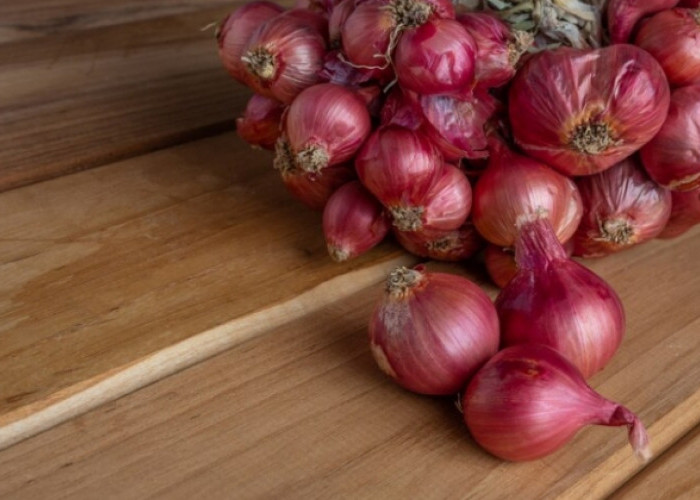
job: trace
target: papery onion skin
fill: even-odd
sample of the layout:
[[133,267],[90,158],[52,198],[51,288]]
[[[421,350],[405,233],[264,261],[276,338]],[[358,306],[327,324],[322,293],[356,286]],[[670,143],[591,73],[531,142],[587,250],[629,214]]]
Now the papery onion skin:
[[695,225],[700,224],[700,189],[684,192],[672,191],[672,204],[670,217],[666,226],[660,234],[658,238],[674,238],[683,234]]
[[667,118],[658,134],[647,144],[641,150],[642,163],[649,174],[656,182],[673,190],[685,191],[700,188],[700,85],[694,85],[674,90]]
[[360,180],[366,188],[386,206],[411,205],[421,202],[441,171],[443,164],[442,158],[434,146],[422,133],[393,125],[378,128],[367,139],[355,158],[355,166]]
[[465,422],[476,442],[493,455],[508,461],[529,461],[549,455],[570,441],[581,428],[588,425],[627,426],[629,442],[638,457],[647,461],[651,456],[647,433],[639,418],[625,407],[606,399],[588,386],[578,370],[557,352],[545,346],[529,344],[509,347],[496,354],[474,375],[466,389],[462,401]]
[[545,213],[550,220],[560,241],[566,241],[574,234],[582,216],[582,204],[580,195],[575,184],[572,180],[538,161],[516,153],[500,143],[493,140],[489,165],[479,178],[474,189],[472,211],[472,219],[477,229],[486,240],[499,246],[506,247],[513,246],[518,234],[517,223],[519,218],[527,214]]
[[306,8],[294,8],[284,12],[280,17],[292,17],[302,22],[302,24],[312,27],[321,35],[325,43],[328,44],[329,36],[328,18],[323,14]]
[[436,260],[450,262],[457,262],[467,260],[483,248],[485,242],[469,220],[457,229],[448,231],[430,230],[424,230],[409,232],[395,230],[394,235],[403,248],[415,255]]
[[523,224],[515,247],[518,272],[501,291],[496,301],[496,305],[501,323],[502,344],[506,346],[526,343],[547,345],[558,351],[578,368],[584,377],[588,378],[605,367],[620,345],[625,331],[625,315],[621,301],[613,289],[602,279],[587,268],[569,258],[554,234],[548,221],[542,217]]
[[334,6],[330,14],[328,22],[329,36],[329,43],[332,48],[341,48],[341,35],[342,27],[349,16],[355,10],[355,0],[342,0]]
[[403,34],[398,42],[394,58],[394,65],[399,84],[404,88],[424,95],[453,93],[470,85],[474,78],[476,45],[472,37],[462,25],[453,19],[433,19],[418,27]]
[[418,96],[397,86],[390,91],[385,100],[380,113],[380,121],[381,125],[396,125],[413,130],[418,130],[421,126],[424,120],[423,114],[418,101]]
[[249,99],[242,117],[237,118],[236,123],[236,130],[239,136],[249,144],[271,150],[273,149],[276,141],[281,133],[281,120],[285,107],[283,104],[275,100],[271,99],[255,94]]
[[311,209],[318,211],[323,210],[330,196],[341,186],[357,178],[352,164],[341,164],[328,167],[324,169],[319,173],[309,173],[295,167],[291,149],[284,134],[275,143],[275,156],[273,164],[275,169],[279,171],[283,182],[289,193],[295,198]]
[[468,378],[488,359],[498,350],[498,319],[491,300],[479,287],[465,278],[451,274],[428,272],[419,267],[415,269],[400,268],[391,273],[387,283],[385,292],[374,309],[369,328],[370,344],[372,353],[380,368],[404,388],[421,394],[438,395],[454,394],[463,387]]
[[328,251],[332,259],[337,262],[343,262],[366,252],[381,242],[387,234],[390,228],[390,222],[381,204],[357,181],[352,181],[338,188],[330,197],[324,209],[323,218],[323,229]]
[[574,255],[585,257],[600,257],[614,253],[655,238],[667,224],[671,211],[671,192],[651,180],[641,166],[635,155],[601,173],[576,179],[577,186],[582,198],[584,209],[584,215],[574,237]]
[[277,4],[263,0],[256,0],[245,4],[229,14],[220,24],[216,34],[220,58],[225,68],[233,78],[244,84],[248,84],[249,77],[244,64],[241,60],[248,42],[255,31],[266,22],[282,13],[284,9]]
[[495,16],[485,12],[468,12],[457,16],[457,21],[464,26],[474,39],[477,49],[475,72],[476,84],[488,88],[499,87],[509,82],[516,73],[516,66],[522,52],[527,47],[518,47],[508,26]]
[[436,144],[447,161],[457,161],[463,159],[482,159],[488,157],[488,142],[485,127],[498,108],[499,102],[484,89],[478,88],[471,92],[458,95],[433,95],[419,96],[418,101],[424,117],[421,129],[431,141]]
[[285,130],[295,158],[295,166],[310,173],[318,172],[324,168],[350,160],[358,150],[369,134],[371,129],[370,117],[366,105],[356,93],[349,89],[336,84],[324,83],[312,86],[304,90],[294,99],[286,115]]
[[678,0],[610,0],[608,4],[607,11],[608,31],[609,31],[611,43],[628,43],[638,22],[644,17],[651,14],[674,7],[678,4]]
[[700,10],[677,8],[657,13],[653,17],[642,24],[635,39],[635,44],[650,53],[662,66],[671,85],[675,87],[681,87],[700,83]]
[[668,112],[670,89],[662,68],[647,52],[631,45],[615,45],[596,50],[579,50],[564,48],[541,52],[530,58],[514,79],[509,94],[509,114],[515,141],[531,156],[547,163],[567,175],[588,175],[602,171],[631,155],[649,141],[662,126]]
[[255,92],[288,104],[303,90],[317,82],[323,63],[326,47],[324,39],[313,26],[302,20],[282,14],[268,21],[255,31],[245,48],[242,59],[246,67],[246,82]]

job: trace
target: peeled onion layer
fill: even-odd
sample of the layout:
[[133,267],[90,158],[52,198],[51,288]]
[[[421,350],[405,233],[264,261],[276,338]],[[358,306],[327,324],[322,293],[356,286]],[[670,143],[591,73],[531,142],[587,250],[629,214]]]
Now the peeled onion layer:
[[249,100],[242,116],[236,119],[236,131],[241,138],[252,145],[261,147],[265,149],[273,150],[276,142],[281,133],[281,121],[285,106],[278,101],[255,94]]
[[670,97],[669,85],[662,68],[646,51],[631,45],[615,45],[595,50],[580,50],[564,48],[541,52],[530,58],[514,79],[509,94],[509,114],[515,141],[528,154],[571,176],[592,174],[603,171],[634,153],[655,136],[663,124],[668,112]]

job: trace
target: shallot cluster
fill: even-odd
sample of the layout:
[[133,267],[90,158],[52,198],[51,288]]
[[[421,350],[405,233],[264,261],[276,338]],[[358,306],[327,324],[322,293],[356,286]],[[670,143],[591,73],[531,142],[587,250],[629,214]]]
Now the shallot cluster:
[[625,315],[621,299],[608,284],[579,261],[625,251],[656,238],[675,238],[700,223],[700,4],[694,0],[586,0],[552,3],[546,22],[538,22],[537,2],[422,0],[301,0],[290,10],[265,0],[254,0],[231,13],[217,28],[218,51],[227,73],[253,91],[236,127],[241,139],[274,155],[271,162],[291,195],[321,215],[321,225],[330,257],[338,263],[357,258],[389,238],[420,258],[482,264],[500,291],[495,301],[461,273],[433,272],[423,265],[392,271],[369,323],[370,349],[380,369],[407,390],[427,395],[459,395],[466,425],[475,441],[492,454],[507,460],[532,460],[556,451],[588,424],[627,426],[633,451],[645,458],[649,456],[648,437],[637,415],[597,393],[584,381],[604,369],[624,343]]

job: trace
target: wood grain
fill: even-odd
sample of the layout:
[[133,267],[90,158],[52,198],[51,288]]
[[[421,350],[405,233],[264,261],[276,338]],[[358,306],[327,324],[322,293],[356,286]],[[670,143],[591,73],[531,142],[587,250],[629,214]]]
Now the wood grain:
[[[137,375],[137,386],[214,353],[257,332],[349,294],[355,289],[380,280],[386,270],[399,262],[413,261],[388,243],[371,253],[343,266],[332,262],[326,255],[319,214],[307,210],[288,195],[270,165],[271,155],[250,149],[231,133],[0,194],[0,273],[4,278],[0,284],[0,442],[7,445],[28,432],[21,421],[129,368],[128,376]],[[150,355],[204,332],[203,342],[168,354],[164,368],[160,359],[151,360]],[[318,286],[341,275],[341,282],[313,293]],[[42,428],[31,425],[30,433]],[[57,423],[55,414],[48,422]]]
[[696,427],[648,467],[635,476],[612,496],[609,500],[638,499],[656,500],[675,499],[695,499],[700,498],[700,474],[696,471],[700,460],[700,427]]
[[244,1],[169,2],[164,3],[127,1],[113,2],[82,1],[3,2],[3,29],[37,32],[48,26],[44,35],[0,43],[0,191],[115,161],[153,150],[233,129],[234,119],[244,107],[250,91],[230,78],[220,64],[212,29],[202,32],[202,27],[219,20]]
[[[155,497],[328,498],[602,498],[610,494],[642,468],[627,445],[624,428],[586,427],[566,448],[537,462],[518,464],[502,462],[483,452],[471,441],[451,400],[417,396],[397,388],[375,368],[367,347],[366,322],[379,288],[370,287],[186,370],[0,452],[0,496],[16,498],[88,498],[106,494],[115,498]],[[628,334],[612,363],[591,383],[607,397],[618,400],[638,413],[647,426],[657,456],[700,423],[700,337],[700,298],[692,292],[700,286],[695,260],[700,244],[700,229],[676,241],[651,243],[621,255],[592,262],[592,266],[616,285],[628,311]],[[462,267],[440,266],[455,271]]]

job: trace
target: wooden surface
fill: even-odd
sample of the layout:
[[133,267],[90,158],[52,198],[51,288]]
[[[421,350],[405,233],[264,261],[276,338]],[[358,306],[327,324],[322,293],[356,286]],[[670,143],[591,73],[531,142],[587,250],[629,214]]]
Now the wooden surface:
[[[337,498],[451,497],[500,498],[670,498],[697,493],[698,426],[700,422],[700,227],[673,241],[656,241],[619,255],[587,263],[616,288],[626,305],[629,332],[613,362],[590,382],[598,391],[636,411],[648,427],[656,459],[645,467],[634,459],[621,428],[590,427],[557,454],[529,464],[502,463],[475,447],[450,400],[415,396],[393,386],[373,364],[366,341],[366,322],[387,270],[417,261],[389,242],[353,263],[336,265],[326,257],[319,216],[290,199],[270,165],[270,154],[248,148],[229,129],[250,92],[230,81],[218,64],[212,33],[199,30],[237,4],[219,1],[171,2],[34,0],[0,6],[0,208],[0,498],[193,498]],[[432,266],[465,274],[484,284],[480,266]]]

